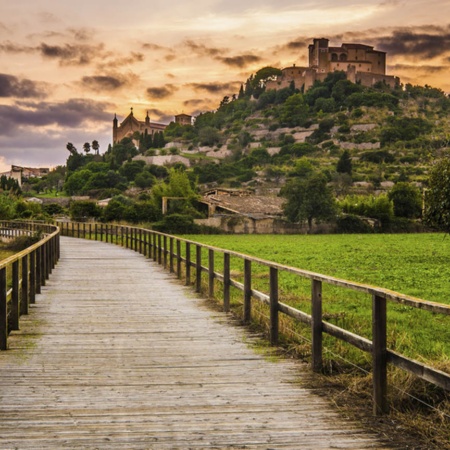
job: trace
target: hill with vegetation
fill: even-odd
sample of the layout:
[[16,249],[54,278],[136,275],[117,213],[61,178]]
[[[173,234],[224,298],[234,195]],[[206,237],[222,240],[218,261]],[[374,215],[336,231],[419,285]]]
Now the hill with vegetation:
[[[43,190],[57,188],[71,196],[88,196],[94,199],[114,198],[102,212],[92,206],[77,215],[101,216],[106,220],[125,220],[133,222],[153,222],[161,219],[161,196],[189,196],[189,201],[172,203],[169,212],[187,215],[193,218],[203,217],[196,204],[200,191],[213,187],[247,189],[266,195],[281,195],[286,198],[285,217],[294,222],[309,222],[327,220],[339,213],[369,217],[385,223],[396,217],[411,219],[420,218],[422,211],[422,192],[427,185],[430,168],[436,160],[447,154],[450,138],[450,99],[441,90],[427,86],[399,86],[394,89],[380,82],[370,88],[348,81],[343,72],[334,72],[305,92],[294,85],[280,90],[265,90],[265,83],[280,72],[267,66],[250,77],[242,86],[238,94],[224,97],[217,110],[200,114],[193,125],[169,124],[163,135],[151,136],[136,134],[111,147],[102,155],[98,154],[98,145],[83,144],[84,152],[78,152],[70,142],[67,147],[70,153],[65,168],[59,168],[60,178],[53,176],[53,185],[46,185],[47,179],[37,180],[27,189]],[[331,203],[324,213],[318,213],[317,203],[303,204],[298,198],[307,198],[319,191],[323,194],[316,202]],[[363,230],[364,224],[351,222],[349,227]]]

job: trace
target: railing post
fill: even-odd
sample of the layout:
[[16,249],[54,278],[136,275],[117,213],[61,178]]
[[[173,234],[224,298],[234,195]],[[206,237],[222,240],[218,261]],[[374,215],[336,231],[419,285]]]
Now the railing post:
[[37,289],[37,272],[36,268],[37,264],[37,254],[36,250],[35,250],[30,253],[30,304],[34,304],[35,302],[36,293]]
[[126,234],[125,245],[128,250],[130,248],[129,243],[130,245],[130,236],[129,229],[127,226],[125,230]]
[[323,363],[322,359],[323,357],[322,342],[323,338],[322,329],[322,282],[313,278],[311,287],[312,315],[312,323],[311,327],[312,333],[312,370],[319,373],[322,369]]
[[174,265],[173,258],[174,254],[173,249],[174,251],[174,246],[173,237],[170,237],[169,240],[169,269],[170,273],[173,273],[174,271]]
[[6,268],[2,268],[0,271],[0,350],[7,350],[8,323],[7,322],[7,285]]
[[11,330],[19,330],[19,261],[17,260],[12,263],[12,286],[11,309]]
[[230,308],[230,254],[228,253],[224,253],[224,267],[223,294],[223,307],[225,312],[229,312]]
[[41,268],[41,273],[40,271],[41,278],[40,283],[41,281],[41,286],[45,286],[46,284],[46,274],[47,276],[46,270],[47,272],[46,265],[46,250],[45,245],[41,245],[39,249],[41,254],[41,260],[40,258]]
[[200,245],[196,245],[196,283],[195,288],[196,292],[201,292],[201,287],[202,267],[201,247]]
[[28,259],[28,255],[25,255],[22,259],[22,283],[21,296],[20,315],[24,315],[28,314],[29,310],[29,278]]
[[245,258],[244,263],[244,308],[243,319],[244,323],[249,323],[251,320],[251,289],[252,291],[251,284],[251,261]]
[[279,333],[279,317],[278,300],[279,296],[278,285],[278,269],[270,266],[270,331],[270,344],[275,346],[278,345]]
[[156,233],[152,233],[152,237],[153,255],[153,260],[156,261],[157,261],[157,235]]
[[185,285],[188,286],[191,284],[191,247],[190,243],[186,242],[186,251],[185,268],[186,278]]
[[209,298],[214,298],[214,281],[215,277],[214,256],[214,250],[210,249],[209,248],[208,254],[209,252],[208,258],[209,262],[208,267],[208,276],[209,294]]
[[165,270],[167,267],[167,237],[165,234],[163,237],[163,266]]
[[372,356],[373,372],[373,402],[374,400],[373,411],[374,415],[378,416],[388,413],[389,409],[387,401],[387,326],[386,299],[374,294],[372,300],[372,318],[373,352]]
[[158,248],[158,263],[161,264],[162,262],[162,246],[161,242],[162,242],[161,236],[162,235],[158,234],[158,242],[157,246]]
[[41,294],[42,272],[41,253],[41,249],[37,247],[36,252],[35,268],[36,272],[36,294]]
[[177,255],[176,259],[177,263],[176,265],[177,269],[176,268],[177,278],[180,279],[181,277],[181,242],[178,238],[176,241],[176,249]]

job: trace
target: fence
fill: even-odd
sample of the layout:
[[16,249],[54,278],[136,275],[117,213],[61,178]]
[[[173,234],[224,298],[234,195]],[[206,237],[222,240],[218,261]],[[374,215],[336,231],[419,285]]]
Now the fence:
[[11,239],[24,235],[33,235],[37,233],[42,237],[38,242],[24,250],[0,262],[0,350],[6,350],[8,336],[11,330],[19,330],[19,320],[21,315],[28,314],[30,304],[35,303],[35,295],[41,293],[41,286],[44,286],[59,257],[59,230],[57,226],[45,224],[29,222],[0,221],[0,237]]
[[[270,312],[270,344],[277,345],[279,337],[279,313],[284,314],[311,327],[312,355],[312,369],[317,372],[323,369],[323,332],[346,342],[365,352],[372,354],[373,402],[374,415],[380,415],[388,412],[387,391],[387,365],[391,364],[415,375],[446,390],[450,390],[450,375],[442,371],[430,367],[387,348],[387,301],[394,302],[432,312],[436,314],[450,315],[450,306],[421,300],[381,288],[348,281],[286,266],[246,255],[213,247],[177,237],[140,228],[106,224],[66,223],[59,224],[62,235],[103,241],[114,243],[136,251],[155,260],[180,278],[184,276],[186,285],[194,284],[196,291],[200,293],[203,273],[207,275],[209,296],[214,297],[216,280],[223,284],[223,305],[225,312],[230,310],[230,286],[240,290],[243,296],[243,319],[246,324],[251,320],[252,306],[253,299],[268,305]],[[363,337],[323,320],[322,311],[322,288],[324,283],[363,293],[372,297],[372,340]],[[311,315],[301,311],[279,301],[279,272],[287,272],[311,281]],[[269,293],[263,293],[252,288],[252,262],[267,267],[269,278]],[[230,263],[231,255],[243,261],[244,282],[241,283],[231,278]],[[223,256],[223,274],[215,271],[215,262],[218,254]],[[207,266],[202,265],[202,250],[208,251]],[[195,271],[195,280],[192,279],[192,267]]]

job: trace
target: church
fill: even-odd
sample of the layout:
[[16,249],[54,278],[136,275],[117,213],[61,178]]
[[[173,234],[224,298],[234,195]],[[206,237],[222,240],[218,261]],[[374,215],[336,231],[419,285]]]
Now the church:
[[113,120],[113,144],[120,142],[123,138],[132,136],[135,132],[144,133],[146,130],[149,135],[152,135],[160,131],[164,131],[167,125],[160,123],[155,122],[151,122],[148,112],[145,121],[141,121],[135,118],[133,112],[133,108],[131,108],[131,112],[119,125],[118,120],[116,114]]

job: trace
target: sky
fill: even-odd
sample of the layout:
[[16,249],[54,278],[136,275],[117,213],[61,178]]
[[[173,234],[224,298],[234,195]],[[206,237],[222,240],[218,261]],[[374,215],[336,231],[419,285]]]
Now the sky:
[[250,75],[265,66],[282,67],[307,65],[307,48],[314,38],[328,38],[332,46],[339,46],[344,42],[371,45],[387,54],[387,74],[399,76],[403,84],[428,85],[450,92],[450,0],[432,0],[194,0],[134,0],[130,2],[115,2],[111,0],[0,0],[0,173],[14,164],[30,167],[52,167],[64,164],[69,155],[65,145],[71,141],[80,152],[85,142],[99,141],[102,154],[112,142],[112,121],[116,113],[120,123],[133,109],[135,117],[143,121],[147,110],[152,121],[168,123],[179,113],[195,115],[215,109],[224,96],[235,94]]

